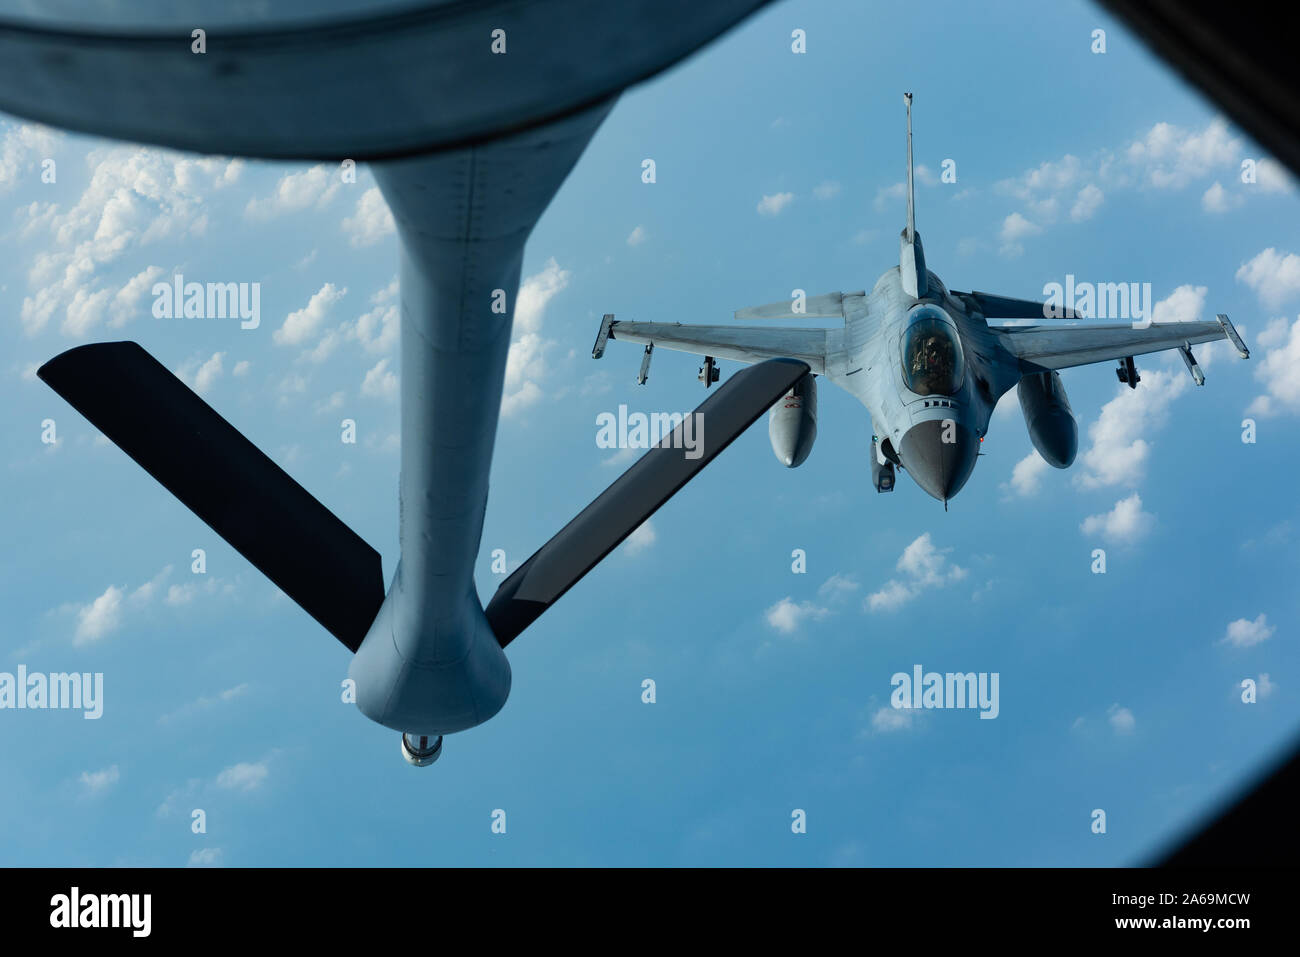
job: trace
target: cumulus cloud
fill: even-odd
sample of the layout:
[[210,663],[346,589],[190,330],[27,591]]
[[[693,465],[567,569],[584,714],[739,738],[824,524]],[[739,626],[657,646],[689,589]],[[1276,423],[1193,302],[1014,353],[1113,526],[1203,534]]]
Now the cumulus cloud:
[[1163,423],[1171,403],[1186,390],[1190,377],[1180,370],[1167,369],[1151,370],[1143,369],[1138,387],[1132,390],[1126,385],[1118,386],[1116,396],[1104,405],[1097,419],[1086,429],[1091,443],[1079,458],[1082,468],[1075,479],[1082,487],[1089,488],[1135,484],[1144,474],[1151,447],[1146,437],[1149,431]]
[[1179,322],[1196,321],[1201,318],[1207,293],[1207,286],[1179,285],[1169,296],[1155,304],[1152,311],[1152,319],[1156,322]]
[[21,124],[7,129],[0,138],[0,193],[14,187],[20,178],[35,170],[38,164],[51,156],[60,137],[50,129],[36,124]]
[[1240,267],[1236,273],[1236,279],[1251,287],[1266,308],[1275,309],[1300,295],[1300,256],[1289,252],[1283,253],[1269,246]]
[[1111,705],[1107,712],[1110,725],[1117,735],[1128,735],[1133,733],[1136,727],[1136,720],[1130,709],[1116,703]]
[[1290,192],[1295,189],[1295,183],[1289,171],[1280,163],[1269,157],[1263,157],[1256,162],[1256,181],[1254,185],[1262,192],[1268,194]]
[[540,383],[546,375],[545,353],[554,343],[541,335],[546,308],[552,299],[567,287],[571,275],[553,257],[548,259],[541,271],[525,279],[521,284],[517,299],[511,343],[508,354],[501,413],[503,417],[509,417],[539,401],[544,395]]
[[274,342],[283,345],[301,345],[314,336],[323,324],[333,305],[343,298],[347,291],[346,287],[338,288],[327,282],[310,299],[306,306],[290,313],[280,328],[274,331],[272,337]]
[[1146,183],[1159,189],[1180,189],[1216,168],[1235,165],[1242,152],[1242,141],[1232,135],[1223,117],[1215,117],[1200,131],[1191,131],[1166,122],[1157,123],[1143,138],[1132,143],[1127,150],[1127,159],[1138,166]]
[[[203,235],[207,227],[206,193],[231,181],[234,161],[192,157],[161,150],[119,146],[91,150],[85,159],[91,170],[90,182],[75,203],[65,206],[48,202],[34,202],[23,208],[19,216],[19,234],[36,252],[26,275],[31,294],[25,297],[19,315],[27,335],[39,334],[55,316],[62,315],[61,329],[65,335],[83,337],[108,316],[117,321],[128,302],[116,303],[120,288],[101,279],[100,271],[142,247]],[[129,281],[126,300],[137,290]]]
[[1261,701],[1272,695],[1275,691],[1277,687],[1276,683],[1271,680],[1269,673],[1261,673],[1256,682],[1257,697]]
[[217,352],[206,360],[197,358],[191,359],[175,371],[176,375],[200,395],[206,395],[222,374],[225,352]]
[[765,216],[777,216],[790,204],[794,201],[795,197],[792,192],[782,192],[763,196],[756,207],[758,214]]
[[[1066,211],[1071,222],[1083,222],[1093,217],[1111,192],[1133,188],[1182,189],[1217,172],[1223,175],[1236,168],[1242,147],[1223,118],[1215,118],[1200,129],[1191,129],[1164,122],[1155,124],[1142,136],[1119,149],[1101,148],[1083,157],[1071,154],[1046,162],[995,184],[996,193],[1013,198],[1027,214],[1022,220],[1038,229],[1060,222]],[[1234,197],[1217,183],[1206,190],[1201,202],[1208,210],[1219,211],[1234,203]],[[1014,256],[1021,252],[1017,239],[1003,239],[1003,255]],[[1266,174],[1271,185],[1277,182],[1276,170],[1270,167]],[[1028,227],[1018,222],[1011,225],[1011,232]]]
[[115,631],[121,625],[124,589],[111,584],[104,592],[90,603],[80,608],[77,613],[77,622],[74,638],[74,645],[82,645],[98,641]]
[[353,215],[344,219],[342,223],[342,231],[348,235],[350,244],[354,247],[362,247],[372,245],[386,236],[395,233],[395,221],[378,187],[371,187],[364,192],[358,201]]
[[163,274],[164,270],[157,266],[150,266],[133,277],[115,293],[109,306],[109,310],[112,317],[108,323],[110,327],[119,328],[141,313],[141,302],[146,292],[152,290],[153,285]]
[[637,246],[643,243],[648,237],[645,227],[641,225],[637,225],[628,236],[626,240],[627,245],[632,246]]
[[1270,625],[1265,614],[1261,613],[1253,620],[1243,618],[1232,621],[1228,624],[1225,635],[1221,642],[1237,648],[1248,648],[1263,642],[1272,636],[1275,632],[1274,626]]
[[1014,466],[1009,483],[1003,488],[1008,488],[1020,496],[1024,497],[1036,494],[1040,490],[1043,477],[1051,470],[1051,466],[1039,454],[1036,450],[1032,450]]
[[948,563],[947,556],[953,549],[939,549],[933,543],[929,532],[925,532],[905,548],[896,566],[901,575],[899,579],[891,579],[864,600],[864,609],[871,611],[893,611],[920,595],[925,590],[942,586],[966,577],[967,569]]
[[396,398],[399,386],[397,375],[388,369],[389,358],[380,359],[365,375],[360,390],[363,396],[392,400]]
[[1202,206],[1205,211],[1212,213],[1223,213],[1244,204],[1244,197],[1234,193],[1229,193],[1217,179],[1205,192],[1202,196]]
[[810,620],[821,620],[830,613],[828,609],[809,601],[796,603],[788,596],[783,598],[765,611],[764,618],[770,627],[785,634],[795,634],[803,623]]
[[1252,415],[1271,415],[1285,412],[1300,413],[1300,317],[1292,324],[1282,317],[1270,323],[1263,334],[1258,337],[1259,344],[1266,347],[1266,352],[1256,367],[1254,375],[1264,386],[1265,392],[1253,401],[1247,411]]
[[250,219],[264,221],[283,214],[302,211],[311,208],[323,208],[329,204],[343,185],[338,166],[319,164],[308,169],[287,174],[281,177],[272,195],[263,199],[250,199],[245,208],[245,216]]
[[1001,251],[1004,256],[1012,257],[1020,255],[1023,251],[1023,247],[1019,241],[1023,238],[1037,234],[1042,231],[1040,227],[1027,219],[1019,212],[1013,212],[1004,219],[1000,231]]
[[1097,185],[1089,183],[1080,189],[1071,208],[1070,216],[1073,221],[1080,222],[1090,219],[1100,207],[1104,200],[1104,193]]
[[1138,493],[1134,492],[1129,496],[1117,502],[1109,512],[1087,517],[1080,526],[1082,533],[1087,536],[1099,536],[1108,542],[1119,544],[1134,544],[1148,533],[1154,524],[1154,516],[1142,510],[1142,502]]
[[221,848],[204,848],[194,850],[190,855],[186,867],[218,867],[222,865],[223,853]]

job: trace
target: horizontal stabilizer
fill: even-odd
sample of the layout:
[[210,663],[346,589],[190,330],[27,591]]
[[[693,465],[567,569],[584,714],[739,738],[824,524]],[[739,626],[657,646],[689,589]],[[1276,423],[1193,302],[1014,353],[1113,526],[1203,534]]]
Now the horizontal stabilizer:
[[380,555],[138,344],[129,341],[78,346],[53,358],[36,374],[353,652],[359,647],[385,596]]
[[685,422],[638,460],[627,471],[501,584],[486,609],[487,620],[504,648],[685,485],[809,371],[805,363],[789,359],[772,359],[739,371],[691,414],[693,429],[686,434],[699,444],[693,449],[683,448]]
[[[843,318],[842,301],[846,294],[851,297],[865,295],[865,290],[847,294],[839,292],[829,293],[806,298],[800,303],[793,299],[740,309],[735,312],[734,316],[737,320],[776,319],[786,320],[804,318]],[[801,305],[804,311],[796,311],[796,305]]]
[[1049,318],[1047,306],[1044,302],[992,295],[976,291],[967,293],[954,291],[950,294],[964,303],[968,309],[978,312],[987,319],[1032,319],[1043,320]]

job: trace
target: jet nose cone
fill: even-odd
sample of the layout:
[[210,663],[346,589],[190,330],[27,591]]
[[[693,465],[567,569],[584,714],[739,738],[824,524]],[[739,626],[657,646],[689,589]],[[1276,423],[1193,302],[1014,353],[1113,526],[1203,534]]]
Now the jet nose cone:
[[934,498],[943,501],[953,498],[966,482],[973,470],[978,452],[978,441],[973,431],[955,420],[932,420],[916,424],[904,434],[899,444],[899,457],[907,472],[919,486]]

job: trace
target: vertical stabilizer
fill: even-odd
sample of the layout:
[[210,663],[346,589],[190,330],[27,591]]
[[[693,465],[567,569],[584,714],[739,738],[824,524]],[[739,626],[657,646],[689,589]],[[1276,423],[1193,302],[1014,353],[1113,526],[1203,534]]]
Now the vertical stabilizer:
[[928,277],[921,240],[915,229],[914,200],[914,177],[911,115],[912,93],[904,93],[907,121],[907,222],[900,238],[900,272],[904,292],[915,298],[925,297],[928,290]]

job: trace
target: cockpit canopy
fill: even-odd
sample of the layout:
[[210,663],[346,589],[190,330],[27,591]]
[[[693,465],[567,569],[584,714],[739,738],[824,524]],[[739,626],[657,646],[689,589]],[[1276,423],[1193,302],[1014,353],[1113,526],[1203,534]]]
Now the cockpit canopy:
[[964,372],[964,358],[957,332],[952,320],[938,306],[920,305],[912,311],[903,339],[903,369],[905,384],[914,393],[920,395],[954,395],[962,384]]

